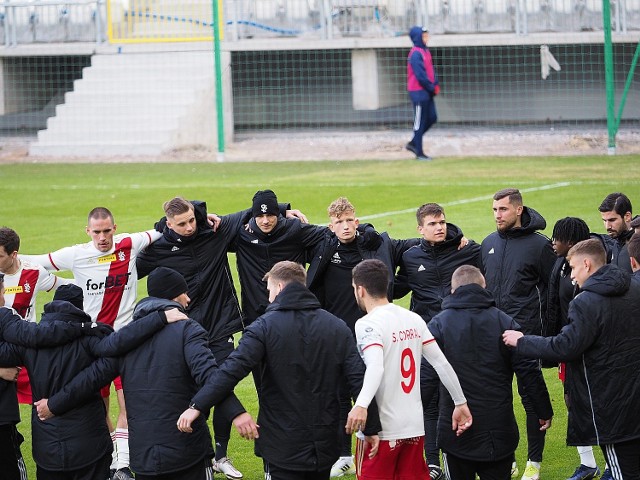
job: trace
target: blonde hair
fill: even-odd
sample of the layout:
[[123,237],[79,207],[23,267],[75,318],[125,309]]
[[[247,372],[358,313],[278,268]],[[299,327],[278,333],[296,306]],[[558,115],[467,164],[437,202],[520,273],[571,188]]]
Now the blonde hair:
[[328,209],[328,213],[330,217],[339,217],[347,212],[351,212],[355,213],[355,208],[349,201],[346,197],[340,197],[329,205]]

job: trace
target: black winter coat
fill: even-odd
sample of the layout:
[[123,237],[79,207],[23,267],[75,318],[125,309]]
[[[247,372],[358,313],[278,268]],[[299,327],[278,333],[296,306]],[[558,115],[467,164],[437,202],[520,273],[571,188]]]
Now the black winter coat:
[[[473,427],[459,438],[451,428],[451,421],[441,421],[438,425],[438,445],[444,451],[461,458],[474,461],[494,461],[509,457],[515,452],[520,438],[513,408],[512,380],[515,373],[531,397],[536,414],[541,419],[550,419],[553,415],[550,399],[542,374],[535,361],[523,358],[504,345],[501,334],[508,329],[520,329],[515,321],[496,307],[491,293],[475,283],[457,288],[455,292],[444,299],[442,305],[443,310],[430,321],[428,327],[457,374],[473,417]],[[453,401],[445,388],[440,389],[440,419],[451,419],[454,407]],[[437,383],[437,377],[430,380]]]
[[[216,402],[254,369],[258,368],[261,379],[260,408],[257,422],[260,426],[260,435],[255,444],[256,454],[273,464],[290,470],[301,471],[329,470],[340,454],[340,430],[345,427],[340,424],[338,387],[346,377],[352,397],[356,398],[362,386],[365,367],[359,355],[350,330],[343,321],[321,308],[314,295],[303,284],[291,283],[285,287],[267,309],[266,313],[253,322],[245,331],[237,349],[228,357],[218,371],[193,399],[196,405],[207,407]],[[369,407],[369,416],[374,424],[376,416]],[[379,431],[379,419],[372,432]]]
[[397,277],[397,286],[402,285],[401,292],[406,293],[411,290],[411,297],[410,310],[419,314],[427,322],[440,311],[442,302],[451,292],[451,279],[454,271],[460,266],[469,264],[481,268],[480,245],[471,240],[463,249],[458,250],[463,234],[462,230],[454,224],[447,223],[447,236],[443,242],[432,245],[422,238],[419,244],[407,250],[402,257],[402,266]]
[[615,265],[627,273],[632,273],[630,262],[630,258],[627,246],[628,242],[634,233],[634,228],[625,232],[620,236],[616,238],[613,238],[608,235],[604,234],[599,235],[605,246],[607,253],[607,262]]
[[550,274],[556,258],[549,239],[536,231],[546,228],[546,222],[540,214],[531,208],[524,207],[521,218],[522,226],[503,232],[496,231],[485,238],[481,245],[482,263],[488,291],[492,292],[497,306],[519,323],[524,334],[540,334],[546,313],[547,291]]
[[640,308],[640,282],[630,280],[630,275],[613,265],[604,265],[583,283],[581,291],[569,305],[569,322],[556,337],[525,336],[518,341],[517,350],[521,355],[557,362],[566,362],[565,392],[569,397],[567,443],[571,445],[606,445],[640,438],[640,423],[637,418],[637,413],[640,409],[640,323],[637,319]]
[[[207,332],[194,320],[171,323],[137,348],[118,358],[101,358],[95,362],[57,395],[49,399],[49,409],[56,414],[64,412],[120,374],[123,382],[123,389],[126,393],[131,467],[135,472],[145,475],[169,474],[192,466],[213,454],[211,439],[206,422],[206,412],[193,425],[194,432],[190,434],[180,433],[175,424],[180,415],[188,406],[191,398],[198,388],[216,368],[215,360],[208,346]],[[179,304],[166,300],[150,297],[138,302],[132,323],[119,331],[116,335],[122,335],[126,328],[151,318],[161,318],[163,309],[181,308]],[[245,411],[233,394],[221,406],[224,415],[232,418]]]
[[[52,471],[66,471],[84,468],[112,451],[112,443],[104,419],[106,411],[99,391],[95,390],[78,407],[61,416],[56,416],[46,422],[38,421],[36,408],[32,407],[32,446],[34,460],[39,467]],[[34,401],[52,397],[70,382],[102,352],[109,343],[113,352],[127,351],[165,325],[161,318],[130,328],[123,328],[124,334],[113,335],[114,338],[82,337],[55,348],[32,349],[6,344],[0,344],[0,357],[3,363],[9,360],[27,366]],[[51,325],[63,322],[77,323],[90,322],[92,318],[66,301],[54,301],[45,305],[40,325]]]
[[242,317],[228,261],[227,252],[229,246],[235,239],[243,225],[250,216],[250,211],[239,212],[221,217],[220,227],[214,232],[207,222],[206,202],[192,201],[198,231],[193,236],[181,237],[168,227],[164,228],[163,237],[153,243],[137,256],[136,265],[139,277],[143,277],[159,266],[169,267],[181,273],[187,283],[189,296],[191,300],[187,312],[189,317],[201,324],[208,333],[210,342],[226,338],[242,330]]
[[[26,321],[12,309],[7,307],[0,307],[0,340],[27,347],[47,347],[65,343],[81,336],[81,331],[76,326],[63,322],[55,322],[51,324],[44,324],[40,326],[35,323]],[[14,425],[20,422],[19,408],[16,395],[16,383],[0,380],[0,425]],[[4,366],[11,367],[17,365],[10,362]]]
[[286,260],[292,261],[305,265],[306,261],[305,250],[313,247],[322,241],[328,228],[309,224],[303,224],[297,219],[288,219],[281,216],[275,228],[268,234],[263,233],[257,226],[254,217],[249,221],[246,229],[242,228],[235,243],[231,248],[235,250],[241,290],[242,311],[245,325],[249,324],[264,312],[269,303],[266,283],[262,280],[264,276],[276,263]]

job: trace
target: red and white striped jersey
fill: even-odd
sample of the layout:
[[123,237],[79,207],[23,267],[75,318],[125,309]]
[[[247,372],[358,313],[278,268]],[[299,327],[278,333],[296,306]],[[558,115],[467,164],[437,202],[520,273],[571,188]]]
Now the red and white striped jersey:
[[40,265],[26,261],[21,258],[19,270],[12,274],[4,274],[5,297],[5,306],[13,308],[18,314],[28,321],[34,322],[36,317],[36,296],[39,291],[49,291],[67,283],[73,283],[72,280],[60,278],[52,274]]
[[117,330],[130,322],[137,297],[137,281],[136,258],[140,251],[159,238],[161,234],[153,230],[138,233],[114,235],[114,247],[108,252],[101,252],[90,242],[60,249],[46,255],[30,256],[26,257],[39,263],[49,270],[68,270],[73,272],[75,283],[84,290],[84,309],[91,317],[93,321],[97,321],[111,325]]

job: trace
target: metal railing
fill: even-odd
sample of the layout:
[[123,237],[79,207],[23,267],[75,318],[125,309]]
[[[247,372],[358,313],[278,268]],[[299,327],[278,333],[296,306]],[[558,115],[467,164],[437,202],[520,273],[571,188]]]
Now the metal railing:
[[36,1],[7,1],[0,3],[0,28],[5,40],[5,46],[9,47],[24,43],[43,43],[85,41],[93,41],[100,43],[105,41],[104,0],[67,0],[63,2],[54,0],[38,0]]
[[[568,32],[602,30],[602,14],[603,0],[219,0],[224,38],[229,41],[251,38],[302,37],[329,39],[344,37],[388,37],[404,35],[413,24],[426,25],[434,34],[511,33],[522,35],[537,32]],[[211,0],[61,0],[5,1],[0,4],[0,35],[4,36],[6,46],[28,43],[96,41],[139,42],[192,41],[212,40]],[[640,0],[610,0],[612,14],[611,21],[613,31],[619,33],[640,29]]]

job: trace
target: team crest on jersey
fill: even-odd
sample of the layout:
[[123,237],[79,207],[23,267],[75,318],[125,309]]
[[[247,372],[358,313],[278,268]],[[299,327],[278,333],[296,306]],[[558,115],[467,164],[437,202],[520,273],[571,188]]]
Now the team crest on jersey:
[[31,286],[29,282],[25,282],[24,285],[24,290],[26,293],[30,293],[31,291]]
[[5,294],[9,295],[12,294],[18,294],[23,293],[23,287],[19,285],[11,287],[6,287],[5,290]]
[[337,251],[333,256],[330,263],[339,264],[341,263],[341,259]]
[[110,263],[115,261],[117,259],[116,258],[115,254],[110,254],[100,257],[98,257],[97,262],[99,264]]
[[117,252],[118,258],[118,260],[122,262],[126,260],[126,256],[124,252],[121,250]]

